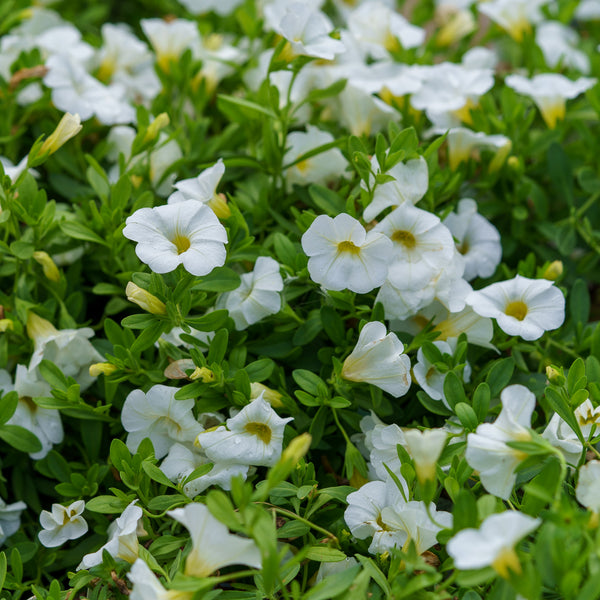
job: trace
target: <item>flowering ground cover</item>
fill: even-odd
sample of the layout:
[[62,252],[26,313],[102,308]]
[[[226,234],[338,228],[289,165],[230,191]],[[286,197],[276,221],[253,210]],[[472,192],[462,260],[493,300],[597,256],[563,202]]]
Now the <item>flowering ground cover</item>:
[[600,2],[596,0],[447,0],[417,2],[384,0],[137,0],[101,2],[4,0],[0,5],[0,542],[0,599],[137,600],[522,599],[600,599],[600,281],[600,85]]

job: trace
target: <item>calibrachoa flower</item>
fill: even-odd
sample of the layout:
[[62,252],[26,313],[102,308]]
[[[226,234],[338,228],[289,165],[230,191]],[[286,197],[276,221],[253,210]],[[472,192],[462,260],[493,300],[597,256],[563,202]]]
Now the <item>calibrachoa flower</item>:
[[155,273],[166,273],[172,271],[181,263],[189,273],[197,276],[208,275],[214,268],[224,265],[226,254],[227,233],[212,210],[206,205],[193,200],[151,208],[142,208],[127,219],[123,234],[127,238],[137,242],[136,253],[142,262],[147,263]]
[[69,540],[77,539],[83,535],[88,531],[88,526],[86,521],[81,515],[85,508],[85,503],[82,499],[74,502],[67,507],[56,503],[52,505],[51,512],[45,510],[40,513],[40,520],[43,530],[38,533],[38,537],[41,543],[46,547],[51,548],[60,546]]
[[280,418],[261,394],[260,396],[248,404],[234,417],[227,419],[226,426],[221,426],[214,430],[202,432],[198,435],[195,444],[204,451],[207,457],[212,461],[223,463],[260,466],[273,466],[281,456],[285,424],[292,420],[292,417]]
[[407,449],[415,464],[415,468],[419,481],[435,480],[436,464],[446,443],[447,437],[447,432],[441,429],[427,429],[422,431],[417,429],[408,429],[404,431]]
[[410,387],[410,358],[403,353],[404,347],[393,332],[387,333],[385,325],[379,322],[370,322],[365,325],[361,331],[358,341],[354,349],[344,362],[341,375],[344,379],[373,384],[396,397],[404,396]]
[[393,247],[391,241],[382,234],[371,231],[367,232],[359,222],[348,214],[343,213],[333,218],[323,215],[318,216],[304,234],[301,241],[304,252],[309,256],[308,268],[311,279],[327,289],[336,291],[347,289],[359,293],[366,293],[382,285],[387,275],[388,256]]
[[133,564],[127,576],[133,584],[133,588],[129,597],[132,600],[191,600],[193,597],[193,592],[171,591],[165,589],[156,576],[142,559],[138,558]]
[[528,341],[540,338],[546,331],[556,329],[562,325],[565,317],[565,300],[563,294],[552,282],[545,279],[530,279],[518,275],[513,279],[492,284],[480,290],[471,292],[467,297],[466,301],[479,316],[494,318],[502,330],[509,335],[517,335]]
[[185,561],[185,574],[197,577],[206,577],[218,569],[232,564],[241,564],[260,569],[262,564],[261,553],[253,540],[230,534],[226,526],[219,521],[211,514],[206,506],[198,503],[192,503],[183,507],[168,512],[169,516],[181,523],[189,530],[192,543],[192,548]]
[[520,383],[506,387],[501,394],[502,409],[494,424],[484,423],[478,426],[475,433],[469,433],[465,457],[470,466],[478,471],[481,482],[486,491],[505,500],[509,498],[516,481],[515,469],[528,455],[506,445],[506,442],[529,441],[531,437],[530,429],[532,415],[536,402],[535,395]]
[[600,513],[600,460],[592,460],[579,469],[578,482],[576,488],[576,495],[577,499],[582,505],[596,513]]
[[519,559],[514,548],[518,541],[533,531],[541,524],[541,520],[516,511],[507,511],[499,514],[494,514],[485,519],[479,529],[468,528],[461,531],[448,541],[447,548],[448,554],[453,558],[456,568],[463,570],[478,569],[490,566],[500,575],[505,578],[509,578],[509,571],[518,574],[522,571]]
[[0,545],[4,543],[6,539],[18,531],[20,524],[21,513],[28,507],[22,500],[8,505],[4,500],[0,498]]

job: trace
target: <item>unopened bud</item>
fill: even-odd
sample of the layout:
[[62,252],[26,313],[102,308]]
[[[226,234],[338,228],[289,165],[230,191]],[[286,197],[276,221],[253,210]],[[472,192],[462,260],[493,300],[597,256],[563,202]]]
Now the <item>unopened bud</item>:
[[70,139],[82,130],[81,120],[78,114],[73,115],[67,112],[63,116],[53,133],[45,140],[40,149],[40,154],[50,153],[51,154],[55,152],[61,147]]
[[164,113],[160,113],[148,127],[145,134],[144,138],[144,142],[148,142],[153,140],[157,137],[160,130],[164,128],[169,125],[170,119],[167,113],[163,112]]
[[34,251],[33,256],[34,260],[42,266],[43,272],[46,278],[54,282],[58,282],[60,279],[60,273],[56,265],[53,260],[46,252],[42,251]]
[[8,330],[12,330],[14,329],[14,325],[12,320],[11,319],[3,318],[4,319],[0,319],[0,332],[5,332]]
[[559,260],[555,260],[546,268],[543,274],[543,278],[548,280],[555,281],[562,275],[563,271],[563,263]]
[[312,441],[312,436],[308,433],[304,433],[294,438],[293,438],[284,451],[282,452],[281,461],[294,466],[306,455],[310,448]]
[[204,383],[209,383],[214,382],[215,378],[214,374],[211,370],[206,367],[196,367],[195,371],[188,377],[193,381],[200,380]]
[[126,289],[127,300],[135,303],[143,309],[152,314],[158,315],[162,315],[166,314],[166,305],[155,296],[132,282],[128,282]]
[[208,205],[219,219],[228,219],[231,215],[231,211],[227,203],[227,200],[223,193],[215,194],[211,200],[207,203]]
[[95,377],[99,376],[100,374],[109,375],[118,370],[118,367],[108,362],[98,363],[92,364],[89,368],[89,372],[90,376]]
[[564,385],[566,380],[564,376],[559,369],[549,364],[546,368],[546,376],[549,382],[554,385],[560,386]]
[[279,408],[283,406],[283,404],[281,400],[283,396],[282,394],[262,384],[257,382],[253,382],[250,387],[251,389],[251,399],[258,398],[262,393],[264,398],[271,406],[275,408]]

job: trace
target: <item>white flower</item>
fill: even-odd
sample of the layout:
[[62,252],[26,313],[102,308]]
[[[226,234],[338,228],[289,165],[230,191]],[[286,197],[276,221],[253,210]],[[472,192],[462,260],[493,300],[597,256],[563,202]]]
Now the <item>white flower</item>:
[[312,280],[330,290],[340,290],[347,289],[359,293],[366,293],[382,285],[387,274],[388,262],[388,254],[392,248],[392,242],[383,235],[375,232],[367,232],[360,223],[349,215],[342,213],[333,218],[323,215],[318,216],[304,234],[301,241],[304,252],[309,256],[308,269]]
[[[310,158],[305,159],[286,169],[285,174],[288,190],[292,189],[293,184],[305,185],[309,183],[325,185],[329,182],[338,180],[346,169],[347,161],[338,148],[332,148],[328,150]],[[320,130],[312,125],[308,125],[306,132],[291,132],[287,137],[287,143],[289,147],[284,157],[284,165],[295,161],[301,156],[320,146],[334,141],[334,137],[328,132]]]
[[280,293],[284,287],[279,264],[273,259],[269,257],[259,257],[256,261],[254,271],[241,275],[241,284],[237,289],[220,295],[216,304],[217,309],[227,309],[238,330],[242,330],[268,316],[280,312],[282,301]]
[[527,341],[539,339],[545,331],[556,329],[562,325],[565,317],[565,300],[561,291],[554,286],[553,282],[543,279],[529,279],[518,275],[513,279],[496,283],[480,290],[471,292],[467,297],[466,301],[473,309],[479,315],[496,319],[499,326],[504,332],[510,335],[518,335]]
[[112,557],[120,559],[130,563],[134,563],[138,557],[139,548],[138,535],[145,535],[141,521],[143,513],[141,508],[134,504],[138,501],[136,499],[128,505],[120,516],[108,527],[108,541],[96,552],[85,555],[76,570],[87,569],[102,563],[102,559],[103,551],[106,550]]
[[127,219],[122,235],[137,242],[136,253],[142,262],[147,263],[155,273],[166,273],[172,271],[181,263],[189,273],[198,276],[207,275],[215,268],[224,264],[226,256],[227,233],[212,210],[207,206],[193,200],[151,208],[141,208]]
[[20,527],[20,520],[22,511],[26,509],[27,505],[22,500],[8,505],[4,500],[0,499],[0,545],[4,543],[6,539],[16,533]]
[[541,520],[516,511],[507,511],[499,514],[494,514],[486,518],[478,529],[469,528],[461,531],[449,540],[446,548],[449,555],[453,558],[456,568],[463,570],[478,569],[489,566],[493,567],[496,572],[506,579],[509,575],[509,570],[517,574],[521,573],[521,566],[515,551],[515,546],[518,541],[533,531],[541,524]]
[[399,489],[394,481],[388,476],[386,482],[380,481],[369,482],[362,486],[358,491],[350,493],[347,497],[348,506],[345,511],[344,518],[353,536],[359,539],[363,539],[374,536],[368,550],[371,554],[382,553],[395,547],[402,548],[407,538],[406,531],[400,528],[391,527],[382,517],[382,513],[386,507],[392,506],[404,502],[404,496],[408,498],[408,487],[403,478],[398,473],[398,478],[403,488],[403,494]]
[[527,457],[525,453],[507,446],[505,442],[528,441],[532,438],[528,429],[531,425],[531,418],[536,402],[534,394],[522,385],[516,384],[506,387],[501,394],[502,409],[494,424],[484,423],[479,425],[475,433],[468,434],[465,458],[469,465],[478,471],[481,482],[486,491],[505,500],[509,498],[516,480],[515,468]]
[[364,433],[364,442],[369,460],[369,475],[371,479],[387,480],[389,476],[388,469],[395,474],[399,473],[401,465],[397,449],[398,444],[406,448],[406,441],[403,430],[396,424],[387,425],[381,421],[372,413],[371,417],[364,417],[360,423],[361,429]]
[[447,441],[447,432],[442,429],[426,429],[422,431],[415,429],[406,429],[404,432],[407,449],[414,462],[419,481],[435,480],[436,465],[438,460]]
[[174,185],[177,191],[170,195],[167,202],[171,204],[188,200],[195,200],[202,203],[208,203],[216,197],[216,190],[225,172],[224,160],[220,159],[213,166],[201,172],[197,177],[178,181]]
[[193,56],[197,56],[201,42],[198,28],[195,22],[183,19],[175,19],[168,21],[159,18],[141,19],[140,24],[144,33],[149,40],[156,54],[157,63],[164,72],[169,72],[171,62],[176,62],[187,49],[191,49]]
[[281,419],[261,395],[247,405],[235,416],[227,420],[226,427],[221,426],[214,430],[200,433],[197,438],[195,444],[202,449],[210,460],[219,463],[231,463],[240,465],[273,466],[281,456],[285,424],[292,420],[292,417]]
[[[94,336],[94,331],[90,328],[58,330],[49,322],[30,311],[28,316],[27,325],[28,334],[34,341],[35,349],[28,368],[30,372],[37,372],[37,368],[43,359],[53,362],[66,376],[73,377],[80,386],[82,391],[86,390],[95,380],[89,374],[89,366],[94,363],[100,362],[104,359],[88,340]],[[37,376],[33,378],[42,379]]]
[[193,593],[189,592],[170,591],[166,590],[145,562],[138,557],[133,564],[127,576],[133,584],[129,600],[191,600]]
[[579,470],[578,482],[576,488],[576,496],[578,501],[587,508],[597,513],[600,513],[600,461],[594,460],[582,466]]
[[168,512],[169,516],[181,523],[189,530],[193,547],[186,558],[184,573],[189,576],[200,577],[207,577],[215,571],[223,567],[236,564],[242,564],[253,568],[260,569],[262,565],[261,553],[253,540],[230,534],[225,525],[213,517],[206,506],[198,503],[192,503],[185,506]]
[[588,56],[577,47],[580,45],[580,38],[574,29],[557,21],[545,21],[536,27],[536,42],[543,52],[547,65],[554,69],[559,63],[565,66],[573,68],[585,74],[589,73],[590,69],[590,62]]
[[457,241],[457,247],[465,262],[464,278],[469,281],[477,277],[491,277],[501,260],[502,250],[499,232],[491,223],[477,212],[477,203],[471,199],[465,198],[459,201],[456,213],[450,213],[443,222]]
[[596,85],[597,79],[593,78],[581,77],[574,81],[558,73],[543,73],[529,79],[517,74],[508,75],[505,79],[505,84],[520,94],[530,97],[538,107],[545,121],[549,128],[554,128],[559,120],[563,120],[565,116],[567,99],[572,99]]
[[121,418],[124,429],[128,432],[126,443],[130,452],[135,453],[142,440],[147,437],[152,441],[156,458],[161,458],[167,454],[171,446],[176,442],[192,442],[203,428],[195,419],[192,412],[195,403],[193,399],[183,400],[178,400],[174,398],[177,388],[160,385],[155,385],[146,393],[139,389],[131,392],[126,398],[121,414]]
[[366,382],[376,386],[396,397],[404,396],[410,387],[410,358],[403,353],[404,347],[393,332],[387,333],[385,325],[379,322],[371,322],[364,325],[360,333],[358,341],[352,352],[344,362],[341,374],[343,378],[353,381]]
[[[363,215],[364,220],[368,222],[374,219],[385,209],[392,206],[399,206],[406,202],[413,205],[417,203],[426,193],[429,185],[427,161],[422,157],[404,162],[399,162],[385,173],[392,176],[394,180],[376,186],[371,203],[365,208]],[[371,161],[373,173],[378,173],[382,171],[375,155]],[[376,181],[371,177],[371,186]],[[367,188],[363,181],[360,187]]]
[[88,526],[86,521],[81,515],[85,508],[85,503],[82,499],[72,503],[67,507],[56,503],[52,504],[51,512],[43,510],[40,515],[40,520],[43,530],[38,533],[38,537],[40,541],[45,547],[52,548],[60,546],[69,540],[77,539],[83,535],[88,531]]
[[191,14],[197,15],[206,13],[212,11],[221,16],[230,15],[239,5],[243,4],[243,0],[180,0],[181,4],[186,7]]
[[498,134],[492,135],[488,135],[482,132],[476,132],[464,127],[454,127],[449,130],[447,138],[449,162],[451,169],[456,170],[461,162],[468,161],[475,149],[485,149],[495,152],[495,156],[490,162],[489,170],[492,171],[499,169],[512,149],[512,142],[508,137]]
[[543,15],[540,9],[543,5],[547,4],[549,0],[493,0],[483,3],[477,3],[478,10],[504,29],[517,41],[521,41],[525,33],[530,33],[532,29],[531,25],[539,22],[543,19]]

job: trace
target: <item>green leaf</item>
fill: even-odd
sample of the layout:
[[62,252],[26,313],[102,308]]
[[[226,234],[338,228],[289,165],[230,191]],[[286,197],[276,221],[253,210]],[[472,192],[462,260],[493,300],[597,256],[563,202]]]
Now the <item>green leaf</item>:
[[454,410],[456,415],[461,423],[465,429],[469,431],[473,431],[478,427],[479,421],[475,412],[471,406],[465,402],[460,402],[455,405]]
[[509,383],[513,374],[515,366],[514,360],[511,357],[495,361],[486,378],[486,381],[490,389],[490,394],[492,398],[498,397],[500,393]]
[[72,238],[95,243],[100,244],[105,246],[109,246],[109,244],[91,229],[79,222],[74,220],[65,220],[60,222],[60,228],[66,235]]
[[275,363],[271,359],[265,358],[253,362],[246,365],[245,369],[249,377],[251,382],[262,382],[270,377],[275,367]]
[[565,421],[577,436],[581,443],[585,445],[585,442],[578,422],[570,406],[560,393],[551,386],[547,386],[545,390],[545,396],[552,409]]
[[573,175],[569,159],[567,155],[560,144],[554,142],[549,147],[547,153],[547,172],[552,182],[552,189],[557,197],[562,201],[566,201],[569,205],[573,205]]
[[577,279],[572,287],[569,299],[569,305],[571,316],[575,324],[586,325],[589,319],[590,307],[590,298],[588,288],[586,282],[582,279]]
[[175,489],[177,488],[158,467],[150,462],[146,460],[141,463],[142,468],[147,475],[154,481],[160,484]]
[[14,256],[22,260],[27,260],[31,258],[35,250],[35,246],[27,242],[21,240],[10,243],[10,249]]
[[318,396],[320,387],[321,389],[325,384],[322,379],[312,372],[304,369],[297,369],[292,372],[292,377],[299,387],[303,390],[314,396]]
[[343,592],[350,587],[353,583],[360,570],[360,566],[357,565],[343,571],[329,576],[309,590],[306,594],[302,596],[302,600],[330,600]]
[[209,274],[200,278],[200,281],[193,286],[191,290],[199,290],[215,292],[225,292],[237,289],[241,283],[241,277],[234,271],[227,267],[217,267]]
[[227,350],[229,337],[229,333],[227,329],[219,329],[210,343],[207,359],[208,364],[217,363],[221,363]]
[[0,552],[0,591],[4,587],[4,583],[7,571],[7,560],[6,556],[4,552]]
[[343,320],[338,313],[332,306],[324,305],[321,309],[320,313],[324,331],[331,340],[337,345],[341,345],[345,343],[345,329]]
[[201,317],[187,317],[184,322],[191,327],[199,331],[210,332],[215,331],[224,326],[228,318],[228,314],[227,310],[222,309],[213,311]]
[[121,514],[130,502],[113,496],[105,495],[101,495],[90,499],[86,503],[86,509],[92,512],[95,512],[103,514]]
[[42,449],[42,445],[38,438],[33,433],[22,427],[17,425],[7,425],[5,424],[0,426],[0,439],[1,439],[18,450],[27,453],[34,453],[38,452]]
[[16,391],[12,391],[7,394],[1,399],[0,404],[0,425],[4,424],[12,417],[15,412],[18,405],[19,399],[18,393]]
[[339,562],[345,560],[347,557],[345,553],[339,550],[330,547],[319,545],[312,546],[307,552],[305,557],[310,560],[314,560],[318,562]]
[[479,422],[483,422],[487,415],[490,403],[491,396],[490,389],[487,383],[483,382],[478,385],[473,396],[473,408]]
[[289,267],[294,268],[298,251],[295,245],[289,239],[289,238],[280,232],[276,232],[273,236],[273,242],[275,253],[279,262]]
[[[272,111],[259,104],[246,99],[222,94],[217,95],[217,104],[218,108],[231,118],[238,117],[234,119],[239,122],[244,122],[247,118],[255,120],[263,116],[267,116],[271,119],[276,119],[277,117]],[[233,107],[234,112],[231,111]]]
[[444,383],[443,387],[444,391],[444,395],[450,407],[454,410],[456,404],[466,402],[466,398],[462,381],[454,371],[449,371],[444,379]]
[[333,217],[345,211],[345,201],[335,192],[325,187],[313,184],[309,188],[309,194],[315,205],[325,213]]

